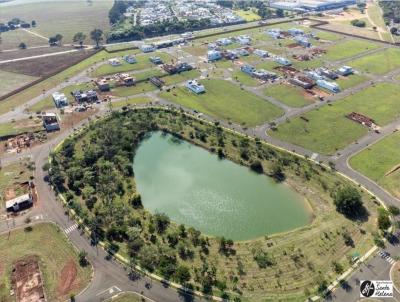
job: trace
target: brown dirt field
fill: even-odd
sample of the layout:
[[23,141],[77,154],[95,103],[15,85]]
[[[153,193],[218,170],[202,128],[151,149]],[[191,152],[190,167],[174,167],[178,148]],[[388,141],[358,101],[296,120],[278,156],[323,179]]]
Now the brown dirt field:
[[76,279],[77,273],[77,269],[75,264],[73,260],[71,258],[65,265],[61,271],[60,277],[58,282],[57,291],[60,295],[65,295],[69,293],[74,287],[74,283]]
[[61,46],[63,47],[48,47],[34,48],[30,48],[23,50],[19,50],[7,52],[0,52],[0,61],[4,60],[15,59],[25,57],[40,55],[58,52],[65,51],[73,49],[73,47]]
[[40,272],[38,260],[38,257],[34,256],[29,256],[15,262],[13,268],[11,279],[12,284],[14,289],[16,300],[18,302],[45,302],[43,283]]
[[77,63],[94,51],[88,50],[89,51],[83,50],[77,52],[60,55],[53,56],[27,60],[2,64],[0,66],[0,70],[24,74],[27,75],[39,77],[43,77],[51,74],[60,69],[66,68]]
[[312,102],[315,102],[316,100],[316,96],[314,96],[303,89],[302,94],[303,97],[308,100]]

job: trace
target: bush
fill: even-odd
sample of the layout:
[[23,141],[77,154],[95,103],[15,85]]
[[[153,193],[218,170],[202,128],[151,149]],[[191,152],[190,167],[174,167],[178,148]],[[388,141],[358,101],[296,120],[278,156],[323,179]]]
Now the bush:
[[81,251],[80,251],[78,256],[79,262],[79,264],[83,267],[87,266],[88,265],[88,261],[86,257],[87,257],[87,252],[83,250]]
[[361,194],[359,192],[356,188],[350,186],[346,186],[346,187],[339,189],[334,198],[334,201],[337,211],[343,214],[348,217],[358,217],[364,210]]
[[260,161],[255,161],[250,164],[250,169],[253,171],[257,173],[262,174],[264,170],[263,171],[263,167]]
[[271,266],[275,263],[273,261],[265,251],[257,251],[254,256],[254,259],[257,263],[260,268],[265,268],[269,266]]
[[389,216],[389,212],[383,208],[379,208],[378,211],[378,226],[381,230],[385,231],[390,228],[391,224],[390,218]]
[[359,27],[363,27],[362,28],[366,26],[366,22],[362,20],[356,19],[354,20],[352,20],[351,23],[353,26]]

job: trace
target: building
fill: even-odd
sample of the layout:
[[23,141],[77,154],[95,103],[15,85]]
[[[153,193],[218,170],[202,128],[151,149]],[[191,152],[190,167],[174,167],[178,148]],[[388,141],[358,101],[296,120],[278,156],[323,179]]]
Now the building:
[[301,87],[305,89],[309,89],[313,87],[315,84],[315,82],[309,78],[308,77],[299,75],[300,76],[296,76],[290,79],[289,82],[293,84]]
[[319,74],[315,71],[306,71],[305,74],[312,79],[316,81],[317,80],[322,80],[325,78]]
[[274,61],[284,66],[290,66],[292,64],[291,61],[283,57],[276,57],[275,56]]
[[96,92],[97,91],[91,90],[84,91],[80,90],[78,90],[73,92],[72,93],[72,94],[77,102],[80,103],[88,102],[89,103],[95,102],[98,100],[98,96]]
[[250,45],[251,43],[251,38],[247,35],[243,35],[236,37],[236,41],[241,45]]
[[57,116],[55,113],[46,113],[42,115],[42,119],[44,128],[49,132],[53,131],[60,130],[60,128]]
[[141,51],[145,53],[147,53],[152,52],[156,50],[156,47],[154,45],[148,44],[144,44],[140,46]]
[[246,65],[241,66],[241,71],[248,74],[252,76],[253,74],[256,70],[254,66],[246,64]]
[[320,68],[318,71],[320,75],[326,77],[326,78],[334,80],[338,78],[338,75],[334,72],[325,68]]
[[150,82],[158,88],[160,88],[165,85],[165,82],[161,79],[158,77],[157,77],[153,76],[155,77],[150,77]]
[[103,92],[108,91],[110,90],[110,86],[108,81],[105,79],[100,79],[96,81],[96,84],[99,90]]
[[287,31],[291,36],[293,36],[304,35],[304,31],[300,29],[296,28],[292,28]]
[[284,38],[282,34],[282,30],[277,28],[273,28],[268,30],[267,30],[266,34],[275,39],[280,39]]
[[61,108],[67,106],[68,106],[68,100],[64,93],[56,92],[52,94],[53,100],[55,104],[56,108]]
[[352,74],[353,74],[353,70],[352,67],[348,66],[344,66],[340,67],[337,71],[340,75],[345,76]]
[[207,52],[207,57],[208,61],[213,61],[220,60],[222,57],[222,55],[220,51],[215,50],[211,50]]
[[294,40],[301,46],[305,47],[306,48],[311,47],[311,43],[308,38],[307,38],[303,36],[295,36]]
[[193,92],[197,94],[200,94],[205,92],[205,87],[201,84],[200,84],[195,80],[191,80],[186,83],[186,87]]
[[259,49],[255,49],[253,52],[253,54],[254,54],[262,58],[265,58],[269,56],[269,53],[267,51]]
[[237,54],[241,56],[249,56],[250,52],[249,54],[249,51],[244,48],[240,48],[236,50]]
[[152,63],[156,65],[160,65],[164,63],[163,62],[161,58],[157,56],[158,57],[150,57],[149,59]]
[[120,82],[126,86],[131,86],[135,84],[135,81],[133,77],[126,73],[122,73],[118,75],[118,78]]
[[222,53],[223,58],[227,59],[228,60],[233,60],[238,59],[238,55],[236,51],[232,50],[227,50],[223,52]]
[[222,38],[217,40],[216,39],[216,44],[221,46],[225,46],[229,45],[233,43],[231,39],[227,38]]
[[331,92],[336,93],[340,92],[340,88],[338,84],[337,83],[324,80],[317,80],[316,83],[318,86],[319,87],[327,90]]
[[13,199],[6,201],[6,210],[9,212],[18,212],[18,211],[26,209],[32,206],[33,202],[32,200],[32,196],[29,194],[24,194]]
[[181,62],[183,63],[178,63],[174,65],[169,64],[165,64],[163,65],[163,69],[168,73],[170,74],[174,74],[186,71],[192,70],[193,68],[191,65],[185,62]]
[[124,59],[127,63],[132,64],[137,63],[137,62],[136,58],[132,55],[126,55],[125,54]]
[[277,74],[272,72],[267,71],[263,69],[259,69],[261,70],[257,70],[252,73],[252,76],[255,78],[266,81],[267,80],[271,79],[275,79],[277,78]]
[[302,12],[319,11],[338,9],[357,4],[356,3],[356,0],[300,0],[296,1],[291,1],[293,2],[285,1],[278,1],[270,3],[270,7],[277,9],[281,9],[285,10]]
[[218,47],[219,46],[215,43],[209,43],[207,47],[209,51],[210,50],[216,50]]
[[119,59],[115,58],[110,59],[108,60],[109,64],[113,66],[117,66],[121,65],[121,61],[120,63]]

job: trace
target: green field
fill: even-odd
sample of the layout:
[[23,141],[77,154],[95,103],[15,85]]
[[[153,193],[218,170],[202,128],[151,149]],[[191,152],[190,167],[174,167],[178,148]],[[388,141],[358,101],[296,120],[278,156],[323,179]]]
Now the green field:
[[[107,62],[96,69],[93,73],[94,76],[100,76],[118,73],[122,72],[135,71],[143,69],[152,68],[158,68],[157,66],[150,62],[149,58],[154,56],[158,56],[162,59],[164,63],[171,63],[172,58],[169,54],[158,52],[148,54],[144,54],[136,56],[138,62],[134,64],[130,64],[121,58],[120,58],[121,65],[117,66],[112,66]],[[118,56],[114,55],[115,58],[118,58]],[[124,52],[127,53],[129,52]]]
[[312,95],[307,98],[305,97],[306,93],[305,90],[297,86],[282,84],[276,84],[268,86],[264,90],[264,95],[270,96],[283,103],[289,106],[294,107],[301,107],[309,104],[313,102]]
[[341,77],[338,79],[334,81],[340,86],[341,90],[344,90],[358,85],[368,80],[368,78],[362,75],[356,74],[352,74],[345,77]]
[[306,120],[297,117],[279,126],[277,131],[272,130],[268,133],[272,136],[323,154],[331,154],[338,150],[355,141],[367,133],[367,128],[344,117],[353,111],[366,115],[374,119],[378,125],[382,126],[392,121],[400,116],[400,106],[398,106],[398,100],[400,96],[400,92],[396,84],[381,83],[375,86],[370,87],[333,104],[309,112],[303,115]]
[[252,87],[261,85],[260,81],[241,71],[242,70],[238,70],[232,73],[232,79],[243,85]]
[[157,90],[157,87],[147,81],[148,82],[142,82],[130,87],[122,86],[112,89],[112,94],[119,97],[127,97],[142,93]]
[[[90,281],[92,271],[90,266],[83,268],[79,266],[77,253],[60,230],[52,224],[44,224],[34,225],[32,231],[26,232],[22,229],[11,232],[10,236],[7,234],[0,236],[0,253],[2,269],[0,272],[0,300],[5,302],[14,301],[14,297],[10,297],[10,276],[12,268],[12,264],[19,259],[28,256],[39,256],[39,265],[42,273],[46,296],[48,301],[64,301],[69,298],[70,293],[78,294]],[[76,277],[72,284],[72,289],[67,293],[60,296],[57,289],[60,285],[61,278],[63,277],[61,273],[65,265],[71,261],[77,270]]]
[[161,93],[161,97],[173,102],[199,111],[214,117],[223,119],[249,126],[254,126],[275,118],[283,114],[282,110],[274,105],[245,90],[241,90],[238,86],[223,80],[211,79],[199,81],[206,87],[206,92],[198,96],[184,87],[173,89],[169,92],[165,92]]
[[323,58],[331,61],[335,61],[355,56],[364,52],[375,49],[379,48],[379,45],[370,42],[359,40],[353,39],[355,40],[349,40],[342,42],[340,42],[328,48],[327,54],[323,56]]
[[301,61],[293,60],[293,67],[300,69],[311,68],[311,69],[320,67],[324,65],[326,63],[322,61],[324,60],[318,59],[314,59],[307,61]]
[[250,9],[246,10],[236,10],[234,11],[235,13],[236,14],[244,19],[248,22],[260,20],[261,18],[253,9]]
[[150,98],[144,97],[138,97],[134,98],[128,98],[125,100],[116,101],[111,103],[111,107],[116,108],[121,108],[119,107],[134,105],[139,104],[143,104],[148,103],[152,101]]
[[365,149],[350,159],[350,165],[357,170],[382,186],[392,194],[398,198],[400,198],[400,168],[400,156],[400,132],[397,132],[386,137]]
[[[2,42],[0,45],[0,49],[6,50],[11,49],[17,49],[20,43],[24,42],[28,48],[31,47],[44,45],[48,45],[47,41],[41,38],[36,36],[21,29],[17,29],[19,30],[15,30],[1,33]],[[1,19],[1,15],[3,14],[0,14],[0,21]]]
[[349,65],[356,69],[370,73],[381,75],[400,67],[400,49],[390,48],[367,56],[353,60],[353,61],[348,62]]
[[0,96],[8,93],[16,89],[37,79],[36,77],[29,76],[27,75],[9,72],[0,70]]
[[[5,6],[1,8],[0,22],[6,22],[15,17],[17,17],[27,22],[34,20],[37,22],[37,27],[31,30],[46,37],[49,37],[59,33],[64,36],[63,42],[71,44],[73,35],[78,32],[84,32],[87,37],[87,42],[91,43],[89,33],[95,28],[99,28],[106,31],[110,28],[108,14],[113,2],[112,0],[94,1],[76,0],[77,1],[52,1],[46,0],[42,2],[27,3],[16,5]],[[48,43],[44,40],[36,37],[43,45]]]

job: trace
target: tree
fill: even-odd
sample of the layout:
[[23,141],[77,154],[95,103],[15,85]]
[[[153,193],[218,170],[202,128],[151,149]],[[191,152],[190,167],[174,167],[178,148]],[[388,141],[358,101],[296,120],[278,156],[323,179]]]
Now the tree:
[[54,36],[59,46],[61,46],[63,37],[63,35],[59,34],[57,34]]
[[154,218],[156,226],[157,232],[160,234],[164,233],[165,231],[168,227],[170,223],[170,219],[169,218],[166,214],[162,213],[158,213],[154,215]]
[[190,280],[191,276],[189,268],[183,265],[179,265],[177,268],[173,277],[178,283],[183,284],[184,284]]
[[31,26],[34,27],[36,27],[37,24],[35,20],[32,20],[31,22]]
[[103,31],[100,29],[94,29],[90,34],[91,39],[96,43],[96,48],[100,48],[99,47],[100,42],[103,40]]
[[390,28],[391,35],[392,34],[397,34],[398,33],[398,29],[395,27],[394,27]]
[[48,41],[51,47],[52,46],[57,44],[57,39],[53,36],[54,37],[50,37]]
[[272,165],[271,170],[271,174],[270,174],[275,180],[279,182],[284,180],[285,179],[285,175],[283,171],[280,163],[278,162],[274,162]]
[[87,258],[87,252],[83,250],[82,249],[79,253],[78,257],[79,259],[79,264],[83,267],[84,267],[88,265],[88,262],[86,256]]
[[337,211],[343,214],[348,217],[355,217],[359,216],[364,209],[361,195],[357,189],[351,186],[345,186],[347,187],[340,188],[336,194],[335,193],[334,201]]
[[21,49],[26,49],[27,47],[27,45],[23,42],[21,42],[18,47]]
[[73,38],[73,42],[79,43],[79,44],[82,49],[84,41],[86,39],[86,35],[82,32],[79,32],[75,34]]
[[284,17],[284,11],[283,10],[279,8],[279,9],[276,10],[276,13],[277,17],[281,18]]
[[382,208],[379,208],[378,211],[378,227],[383,231],[385,231],[390,228],[391,224],[389,213],[386,209]]
[[356,19],[354,20],[352,20],[351,23],[353,26],[360,27],[364,27],[366,26],[366,22],[362,20]]

